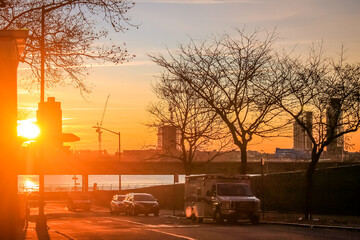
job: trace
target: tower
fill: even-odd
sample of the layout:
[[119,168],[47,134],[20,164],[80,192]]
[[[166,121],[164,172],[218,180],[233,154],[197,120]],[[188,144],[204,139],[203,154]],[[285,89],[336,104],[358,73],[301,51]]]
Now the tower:
[[40,127],[42,139],[51,144],[57,147],[63,147],[62,134],[62,115],[61,104],[60,102],[56,102],[54,97],[48,97],[47,102],[39,102],[38,106],[37,115],[37,121]]
[[175,150],[178,148],[178,141],[179,143],[178,136],[178,132],[176,127],[174,126],[165,125],[158,128],[158,149],[160,149],[164,151],[168,151]]
[[[340,125],[341,117],[342,119],[341,108],[341,103],[340,99],[336,98],[332,98],[331,97],[329,106],[327,109],[326,120],[327,118],[327,137],[330,137],[332,128],[334,131],[334,135],[338,134],[342,130]],[[341,137],[334,139],[327,147],[327,152],[333,156],[342,154],[344,146],[344,139],[342,135]]]
[[[296,121],[293,126],[293,133],[294,149],[299,150],[306,151],[310,151],[312,148],[312,143],[309,137],[304,128],[300,126]],[[311,134],[312,132],[312,126],[313,124],[312,119],[313,115],[312,112],[306,111],[308,112],[304,112],[300,119],[305,124],[306,128],[310,130]]]

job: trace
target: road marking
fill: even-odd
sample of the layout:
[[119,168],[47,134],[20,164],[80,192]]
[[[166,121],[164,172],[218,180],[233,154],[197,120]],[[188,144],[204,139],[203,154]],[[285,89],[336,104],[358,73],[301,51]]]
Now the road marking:
[[147,225],[139,222],[138,222],[127,220],[117,218],[105,217],[104,218],[112,220],[121,221],[135,224],[140,225],[146,226],[144,225]]
[[101,220],[103,221],[96,221],[99,223],[112,223],[114,221],[110,220],[104,220],[106,221]]
[[160,233],[176,237],[190,240],[195,240],[197,239],[193,238],[181,235],[171,233],[162,231],[155,229],[145,229],[147,230]]
[[[181,235],[171,233],[163,231],[156,229],[151,229],[156,225],[151,225],[145,224],[138,222],[122,219],[117,218],[105,217],[103,218],[114,220],[126,222],[135,224],[139,225],[150,228],[148,229],[144,229],[146,230],[160,233],[176,237],[191,240],[195,240],[197,239]],[[170,225],[160,225],[161,227],[168,226],[172,226]],[[173,226],[171,227],[176,227],[177,225]]]

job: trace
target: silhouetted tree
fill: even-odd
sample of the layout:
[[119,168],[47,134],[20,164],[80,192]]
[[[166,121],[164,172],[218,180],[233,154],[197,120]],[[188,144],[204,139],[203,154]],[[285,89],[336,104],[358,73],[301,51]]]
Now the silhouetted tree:
[[226,136],[223,123],[215,113],[210,111],[204,106],[204,102],[197,98],[192,89],[178,81],[173,79],[168,75],[163,75],[153,87],[153,91],[160,101],[150,105],[148,111],[154,119],[148,126],[158,128],[167,127],[171,127],[176,130],[178,139],[173,139],[172,148],[163,148],[161,154],[157,157],[165,157],[180,160],[183,164],[186,176],[191,174],[194,167],[193,163],[196,161],[201,164],[205,165],[213,160],[218,156],[230,150],[230,145],[229,136]]
[[161,54],[150,56],[153,61],[166,70],[163,76],[179,82],[179,86],[184,86],[192,90],[194,96],[205,104],[207,108],[217,114],[225,124],[230,132],[234,143],[241,150],[241,173],[246,174],[247,156],[247,148],[254,136],[265,137],[275,133],[282,126],[274,121],[280,112],[274,102],[273,97],[268,97],[257,91],[257,85],[271,76],[268,70],[273,67],[275,56],[272,46],[277,38],[275,32],[268,33],[260,31],[255,31],[250,34],[246,34],[245,30],[237,30],[235,35],[226,34],[203,41],[196,41],[192,40],[186,45],[179,45],[178,49],[174,51],[168,50],[168,58]]
[[[332,59],[324,57],[322,47],[318,50],[312,49],[310,56],[306,61],[302,61],[288,57],[279,60],[277,68],[274,68],[274,77],[267,84],[263,85],[263,95],[269,95],[273,94],[267,90],[270,87],[276,86],[282,92],[275,97],[278,104],[304,131],[312,142],[311,159],[307,170],[306,185],[305,218],[311,218],[312,210],[312,198],[313,176],[316,166],[319,161],[321,155],[325,150],[332,155],[339,151],[337,154],[342,154],[342,148],[335,145],[342,145],[344,135],[348,133],[358,131],[360,124],[360,64],[352,64],[345,62],[342,54],[338,63]],[[312,113],[312,118],[310,124],[308,119],[304,118],[305,111]],[[330,150],[335,148],[335,152]],[[336,146],[330,147],[331,144]]]
[[[116,63],[125,61],[132,57],[125,48],[125,43],[113,43],[108,37],[111,29],[116,32],[122,32],[126,31],[128,26],[133,26],[127,16],[127,12],[131,9],[134,3],[130,0],[11,0],[13,1],[5,0],[0,3],[0,29],[5,30],[29,29],[29,36],[26,47],[21,61],[27,64],[31,67],[32,73],[30,79],[32,83],[40,80],[40,56],[41,28],[42,11],[44,11],[45,21],[45,31],[44,35],[45,49],[45,61],[46,83],[48,87],[57,84],[70,84],[81,91],[87,92],[90,90],[83,79],[86,74],[86,69],[92,64],[105,61],[110,61]],[[106,38],[108,43],[98,41]]]

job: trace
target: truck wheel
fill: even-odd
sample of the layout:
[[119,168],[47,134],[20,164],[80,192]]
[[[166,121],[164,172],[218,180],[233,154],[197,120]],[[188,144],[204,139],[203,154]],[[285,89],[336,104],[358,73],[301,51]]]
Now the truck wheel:
[[235,217],[230,217],[227,221],[232,224],[233,224],[237,223],[238,219]]
[[260,216],[254,215],[252,215],[250,219],[251,223],[256,225],[260,222],[259,221]]
[[213,219],[214,219],[216,223],[221,224],[224,222],[224,219],[222,215],[220,210],[216,210],[214,213],[214,215]]
[[137,216],[138,214],[135,209],[135,208],[134,206],[131,210],[131,215],[133,216]]

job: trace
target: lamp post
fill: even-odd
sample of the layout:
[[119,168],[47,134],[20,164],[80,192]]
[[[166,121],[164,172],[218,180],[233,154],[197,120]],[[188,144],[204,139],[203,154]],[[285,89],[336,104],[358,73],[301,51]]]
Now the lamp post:
[[119,153],[118,151],[119,154],[118,159],[121,160],[121,136],[120,132],[116,132],[105,128],[103,127],[98,126],[94,126],[91,128],[95,128],[104,130],[114,134],[118,135],[118,149]]
[[[118,160],[121,161],[121,136],[120,132],[116,132],[105,128],[100,126],[94,126],[92,127],[100,130],[101,129],[117,135],[118,135]],[[119,192],[121,189],[121,175],[119,175]]]

